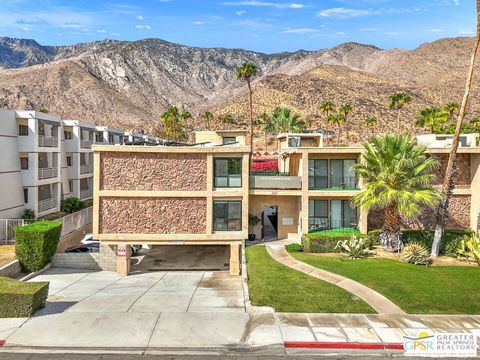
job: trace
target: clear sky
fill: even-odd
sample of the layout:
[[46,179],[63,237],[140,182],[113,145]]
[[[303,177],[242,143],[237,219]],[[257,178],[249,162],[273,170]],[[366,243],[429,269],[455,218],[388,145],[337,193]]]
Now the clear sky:
[[384,48],[414,48],[422,43],[445,37],[473,36],[476,23],[475,0],[291,0],[142,0],[0,0],[0,36],[5,36],[36,39],[42,45],[63,45],[104,39],[133,40],[156,37],[169,41],[193,46],[241,48],[269,53],[302,49],[313,50],[329,47],[349,41],[371,44]]

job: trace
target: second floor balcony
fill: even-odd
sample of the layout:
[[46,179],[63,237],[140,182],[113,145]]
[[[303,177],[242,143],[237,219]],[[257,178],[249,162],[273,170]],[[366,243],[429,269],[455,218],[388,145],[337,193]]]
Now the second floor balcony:
[[38,146],[41,147],[58,147],[58,137],[50,136],[39,135],[38,138]]
[[42,200],[39,200],[38,205],[38,212],[40,213],[57,207],[58,203],[58,198],[54,197],[53,197]]
[[38,171],[38,180],[42,180],[46,179],[55,178],[58,176],[58,167],[54,167],[50,168],[46,167],[44,168],[39,168]]
[[80,165],[80,174],[88,174],[93,172],[93,164],[83,164],[85,165]]
[[250,175],[250,189],[268,189],[291,190],[300,190],[302,186],[301,176],[291,176],[287,173],[268,172],[264,173],[258,172],[259,173],[252,172]]
[[80,143],[80,147],[84,149],[90,149],[92,145],[92,140],[81,140]]
[[358,180],[356,177],[348,176],[337,177],[327,176],[309,176],[309,189],[312,190],[359,190]]
[[93,190],[91,188],[88,188],[84,189],[80,189],[80,200],[84,200],[92,198],[93,194]]

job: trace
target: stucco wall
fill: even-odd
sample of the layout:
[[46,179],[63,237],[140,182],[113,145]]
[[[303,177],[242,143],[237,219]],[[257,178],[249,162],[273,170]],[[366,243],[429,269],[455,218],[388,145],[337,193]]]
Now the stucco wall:
[[[249,202],[249,213],[257,216],[261,218],[264,206],[278,205],[278,239],[287,238],[288,233],[297,233],[299,221],[299,213],[301,209],[300,201],[302,197],[298,196],[276,196],[250,195]],[[261,237],[261,222],[253,229],[258,239]],[[282,225],[282,218],[293,218],[293,225]]]
[[[470,196],[461,196],[457,195],[452,197],[449,207],[449,216],[446,222],[446,228],[453,229],[466,229],[470,228],[470,209],[471,205]],[[402,225],[406,228],[418,229],[419,228],[433,229],[435,223],[436,209],[425,209],[422,215],[416,219],[408,221],[404,220]],[[377,229],[382,227],[384,218],[383,211],[371,211],[368,216],[368,225],[369,229]]]
[[112,190],[132,190],[185,191],[197,191],[206,190],[206,186],[207,168],[206,163],[207,159],[206,154],[144,153],[106,152],[101,154],[101,189]]
[[138,234],[204,234],[206,231],[206,198],[138,198],[132,197],[124,198],[113,197],[100,199],[100,234],[110,233]]

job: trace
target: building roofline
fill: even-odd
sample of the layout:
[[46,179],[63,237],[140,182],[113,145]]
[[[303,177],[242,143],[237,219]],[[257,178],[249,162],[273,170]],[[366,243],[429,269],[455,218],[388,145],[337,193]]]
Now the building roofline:
[[159,146],[127,145],[93,145],[91,149],[95,152],[126,152],[139,153],[143,152],[154,153],[231,153],[244,154],[250,152],[250,146],[234,146],[206,147],[184,146],[165,146],[157,145]]

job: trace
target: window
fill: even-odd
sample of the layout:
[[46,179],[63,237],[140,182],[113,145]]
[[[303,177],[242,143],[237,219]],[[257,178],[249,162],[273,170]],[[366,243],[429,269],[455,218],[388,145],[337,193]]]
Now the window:
[[356,159],[333,159],[329,160],[325,159],[314,159],[309,161],[309,189],[357,189],[357,181],[353,167],[356,163]]
[[241,221],[242,213],[242,205],[241,201],[214,201],[213,203],[214,209],[213,213],[214,217],[214,231],[241,231],[242,227],[242,219]]
[[21,166],[21,170],[28,170],[29,166],[29,164],[28,157],[22,157],[20,158]]
[[64,131],[64,134],[65,140],[71,140],[73,136],[72,132],[70,131]]
[[24,203],[28,203],[28,188],[23,188],[24,202]]
[[113,134],[109,134],[108,137],[109,144],[114,144],[114,136]]
[[309,200],[309,229],[337,229],[346,228],[348,229],[357,228],[358,224],[358,213],[356,208],[351,206],[349,200]]
[[69,180],[69,192],[72,193],[73,193],[73,180]]
[[237,142],[236,137],[224,137],[223,136],[222,141],[224,145],[229,144],[235,143]]
[[72,156],[70,155],[66,157],[67,162],[67,166],[72,166]]
[[100,143],[103,142],[103,136],[102,136],[103,134],[99,132],[95,132],[95,141],[96,143]]
[[309,200],[309,228],[321,229],[325,229],[329,228],[329,217],[328,204],[328,200]]
[[328,188],[328,160],[309,160],[309,189],[315,189]]
[[215,158],[214,161],[214,187],[219,188],[238,187],[242,186],[241,174],[242,168],[242,158]]
[[18,128],[18,135],[21,136],[27,136],[29,135],[28,126],[29,125],[19,125]]

